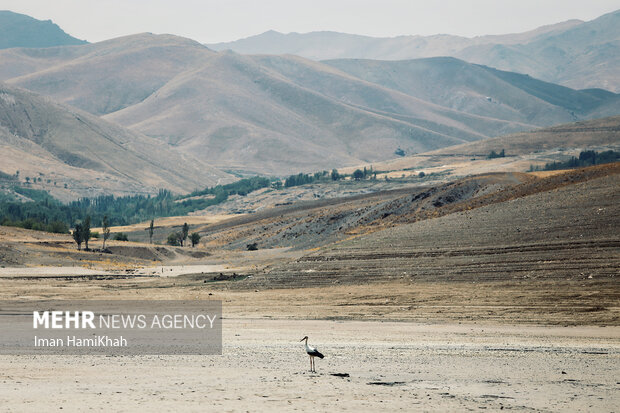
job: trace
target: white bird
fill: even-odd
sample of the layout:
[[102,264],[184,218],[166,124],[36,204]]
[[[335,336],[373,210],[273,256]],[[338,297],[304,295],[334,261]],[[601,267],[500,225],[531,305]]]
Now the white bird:
[[310,362],[311,372],[316,372],[315,368],[314,359],[315,357],[319,357],[320,359],[324,359],[324,355],[319,352],[317,348],[309,346],[308,344],[308,336],[306,336],[300,340],[300,342],[305,340],[305,349],[310,358]]

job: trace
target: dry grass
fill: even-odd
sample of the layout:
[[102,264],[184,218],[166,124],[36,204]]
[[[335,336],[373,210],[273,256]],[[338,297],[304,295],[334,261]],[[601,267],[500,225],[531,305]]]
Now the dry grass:
[[[182,226],[185,222],[189,225],[206,225],[220,222],[227,219],[240,216],[240,214],[218,214],[214,215],[199,215],[181,216],[156,218],[154,224],[155,228],[170,227],[175,227]],[[147,221],[131,225],[110,227],[111,232],[130,232],[148,230],[151,221]],[[102,232],[102,228],[98,227],[96,228],[92,228],[92,231]]]

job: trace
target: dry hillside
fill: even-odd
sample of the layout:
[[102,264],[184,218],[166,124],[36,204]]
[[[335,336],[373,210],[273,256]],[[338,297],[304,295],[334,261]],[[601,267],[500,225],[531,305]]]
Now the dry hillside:
[[355,284],[390,280],[421,281],[467,281],[471,282],[540,279],[574,280],[601,279],[613,279],[619,275],[620,240],[618,239],[620,194],[620,164],[614,164],[536,180],[505,189],[496,193],[449,206],[450,213],[444,216],[392,227],[367,235],[356,236],[340,243],[329,245],[294,262],[281,265],[252,281],[264,287],[312,286],[346,283]]
[[19,170],[19,180],[23,183],[26,177],[30,178],[30,187],[48,191],[60,199],[70,200],[83,196],[95,196],[103,192],[121,195],[141,193],[156,193],[160,189],[168,189],[174,192],[184,192],[230,180],[230,176],[187,154],[182,154],[164,143],[105,121],[82,111],[62,105],[24,90],[0,84],[0,171],[11,176]]
[[196,155],[213,166],[245,173],[286,174],[380,161],[392,158],[399,147],[407,153],[423,152],[453,145],[563,122],[619,113],[620,105],[616,95],[605,91],[577,91],[511,73],[496,71],[452,59],[434,59],[417,62],[370,62],[346,61],[321,63],[294,56],[246,56],[228,52],[215,52],[191,40],[169,35],[139,34],[87,45],[41,49],[12,49],[0,51],[0,80],[49,96],[173,145],[183,152]]
[[[522,172],[528,170],[532,165],[541,166],[548,162],[566,160],[572,156],[578,156],[580,151],[593,149],[598,150],[620,149],[620,117],[616,116],[600,119],[564,124],[522,133],[508,135],[449,147],[372,164],[374,169],[390,176],[397,176],[425,171],[426,173],[442,171],[455,177],[497,171],[507,171]],[[486,159],[492,151],[499,153],[505,150],[506,158]],[[353,168],[343,168],[344,172],[350,173],[360,165]]]

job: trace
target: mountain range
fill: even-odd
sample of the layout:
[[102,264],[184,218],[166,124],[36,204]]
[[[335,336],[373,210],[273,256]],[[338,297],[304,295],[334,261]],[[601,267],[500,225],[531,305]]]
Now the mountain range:
[[590,21],[571,20],[522,33],[504,35],[482,36],[470,38],[443,34],[430,36],[401,36],[389,38],[379,38],[333,32],[289,33],[285,34],[272,31],[235,41],[207,45],[214,50],[230,50],[244,54],[293,54],[315,60],[340,59],[346,58],[382,60],[405,60],[430,57],[449,56],[503,70],[521,73],[550,82],[578,89],[591,88],[601,88],[620,93],[620,73],[617,69],[620,65],[620,9]]
[[[177,187],[177,191],[205,187],[235,175],[258,174],[279,175],[384,161],[402,153],[411,154],[557,124],[620,114],[620,95],[603,89],[573,89],[520,74],[469,62],[451,56],[403,60],[337,59],[318,61],[294,55],[239,54],[231,51],[215,51],[193,40],[176,36],[143,33],[90,44],[64,45],[42,48],[13,48],[0,50],[0,82],[5,82],[6,96],[20,96],[39,105],[57,105],[54,110],[89,115],[89,122],[106,125],[91,129],[111,131],[102,134],[108,139],[119,135],[127,150],[134,139],[140,149],[155,144],[159,164],[197,165],[200,171],[168,171],[162,174],[162,187]],[[85,162],[76,151],[64,159],[61,153],[69,148],[69,139],[91,139],[80,122],[64,122],[61,129],[67,135],[47,134],[49,139],[66,139],[57,145],[47,140],[45,150],[69,167],[91,167],[99,173],[108,173],[110,164]],[[573,21],[518,35],[489,37],[517,45],[565,35],[585,25],[615,17],[615,13],[587,23]],[[145,177],[130,173],[135,153],[127,152],[128,158],[118,162],[127,166],[121,174],[138,181]],[[101,134],[89,142],[78,142],[74,147],[96,148]],[[142,191],[155,189],[155,181],[146,179]],[[5,118],[0,124],[10,131],[13,120]],[[54,117],[44,118],[54,127]],[[15,172],[5,164],[4,173]],[[13,133],[24,138],[27,132]],[[600,24],[608,32],[614,29]],[[192,159],[190,163],[177,157]],[[152,165],[139,170],[149,171]]]
[[43,21],[35,19],[29,16],[5,10],[0,10],[0,49],[13,48],[17,47],[40,48],[55,46],[84,44],[87,42],[75,38],[67,34],[59,27],[49,20]]
[[170,35],[156,35],[144,33],[91,44],[34,49],[19,48],[0,50],[0,81],[36,92],[170,144],[182,152],[195,155],[210,165],[238,173],[289,174],[303,170],[310,171],[390,159],[398,149],[413,153],[555,124],[620,113],[619,95],[603,90],[575,90],[537,80],[529,76],[501,71],[451,58],[436,58],[402,61],[334,60],[319,62],[291,55],[242,55],[232,52],[215,52],[192,40]]

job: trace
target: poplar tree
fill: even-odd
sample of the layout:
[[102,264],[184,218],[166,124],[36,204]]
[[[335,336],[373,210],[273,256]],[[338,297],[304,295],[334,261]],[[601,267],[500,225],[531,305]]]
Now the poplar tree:
[[76,243],[78,247],[78,250],[81,250],[81,245],[83,240],[82,235],[83,237],[82,225],[80,224],[76,224],[72,234],[73,238]]
[[149,238],[151,245],[152,243],[152,239],[154,231],[154,219],[152,219],[150,223],[149,230]]
[[103,236],[103,249],[105,249],[106,240],[110,237],[110,232],[109,223],[107,215],[104,215],[102,224]]

